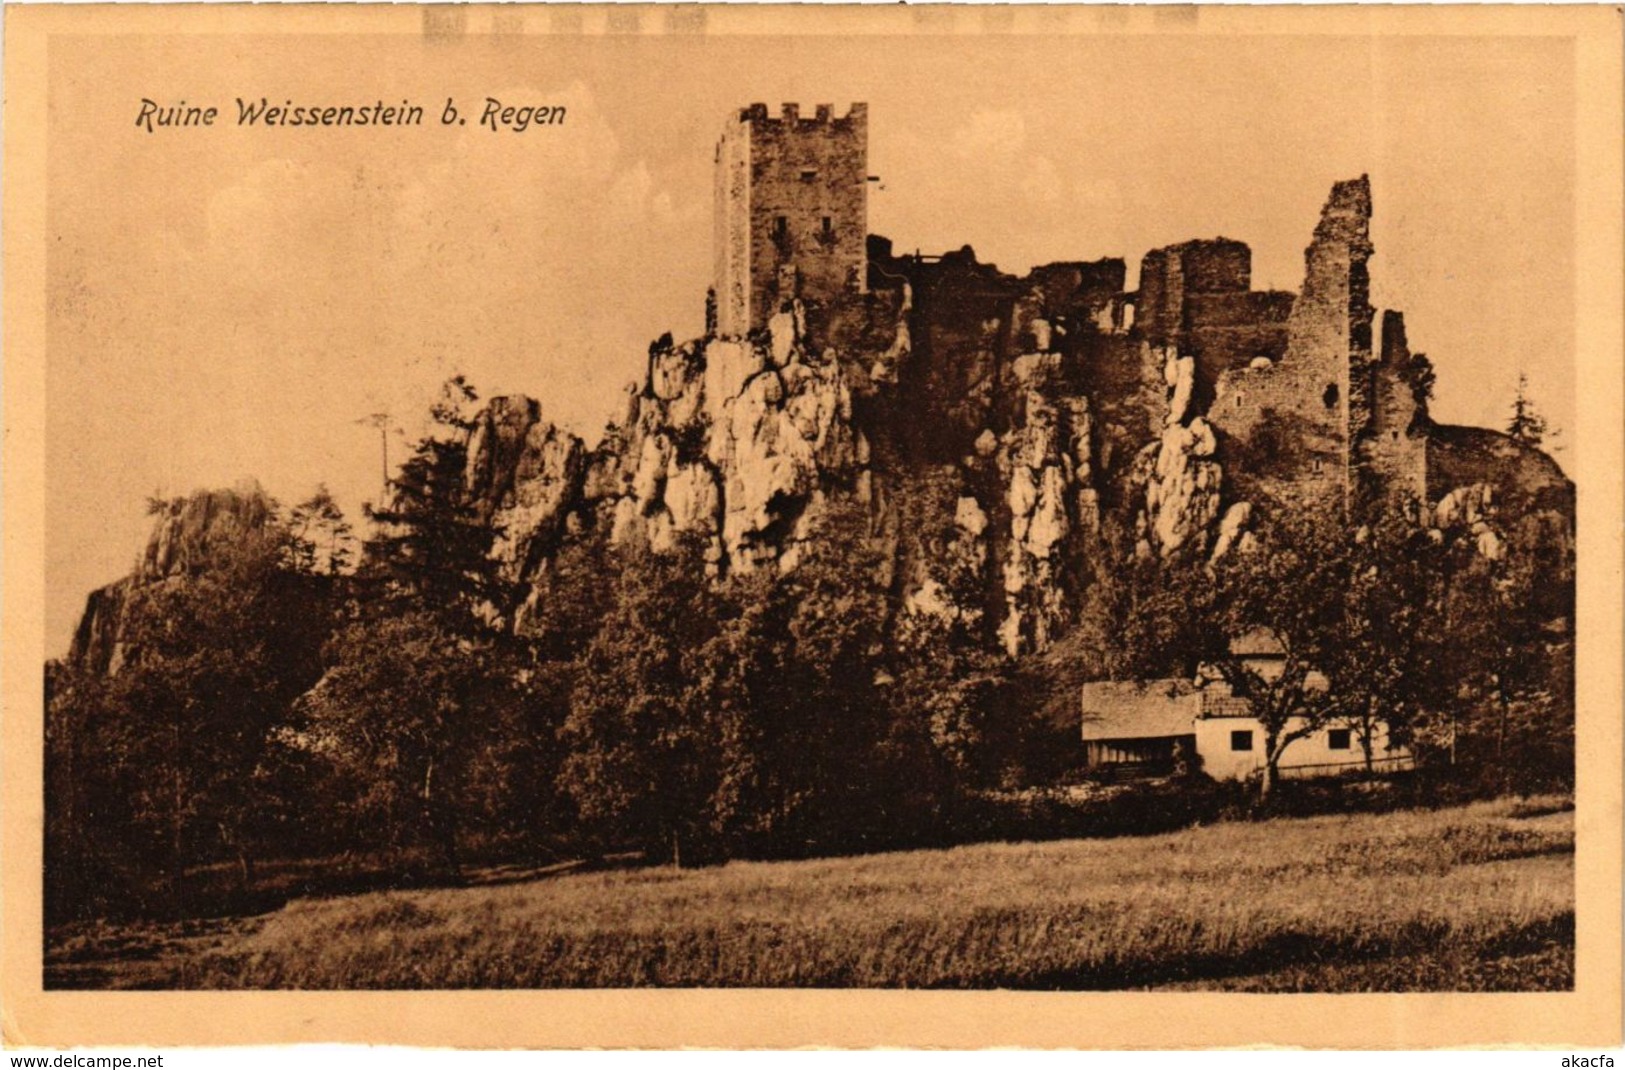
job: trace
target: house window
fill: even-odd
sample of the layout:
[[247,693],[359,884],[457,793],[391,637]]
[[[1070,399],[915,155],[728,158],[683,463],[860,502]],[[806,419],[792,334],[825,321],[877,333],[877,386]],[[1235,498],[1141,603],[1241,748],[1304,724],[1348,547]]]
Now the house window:
[[1231,750],[1239,752],[1249,751],[1253,750],[1253,732],[1249,730],[1232,730],[1230,737]]
[[1348,750],[1351,746],[1351,731],[1347,727],[1328,730],[1328,750]]
[[815,169],[802,169],[800,172],[800,180],[803,182],[812,182],[816,180],[817,172]]
[[827,241],[833,240],[834,234],[832,217],[828,216],[822,216],[821,229],[823,239]]

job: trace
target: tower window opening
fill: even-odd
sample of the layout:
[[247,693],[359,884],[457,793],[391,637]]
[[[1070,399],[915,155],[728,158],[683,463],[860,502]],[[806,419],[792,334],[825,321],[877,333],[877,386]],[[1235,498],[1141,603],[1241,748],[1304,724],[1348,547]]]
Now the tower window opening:
[[809,183],[815,181],[817,177],[817,170],[808,168],[800,170],[800,181]]
[[1337,383],[1329,383],[1323,394],[1322,399],[1326,409],[1334,408],[1338,403],[1340,395]]
[[821,220],[821,232],[822,236],[826,241],[834,238],[833,218],[829,216],[823,216]]

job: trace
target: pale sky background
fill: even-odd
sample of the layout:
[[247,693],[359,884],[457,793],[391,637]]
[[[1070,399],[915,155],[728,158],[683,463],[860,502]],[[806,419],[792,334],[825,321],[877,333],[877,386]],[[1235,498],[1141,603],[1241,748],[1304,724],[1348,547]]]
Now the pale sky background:
[[[1011,272],[1052,260],[1125,256],[1133,287],[1142,253],[1173,241],[1223,235],[1252,245],[1255,288],[1300,288],[1304,249],[1333,180],[1371,174],[1374,202],[1373,303],[1405,311],[1412,345],[1438,364],[1437,419],[1501,427],[1521,368],[1531,373],[1533,398],[1559,429],[1574,426],[1574,79],[1571,44],[1557,38],[1153,37],[506,37],[439,43],[411,37],[53,37],[50,56],[47,456],[47,646],[62,653],[89,589],[127,573],[148,533],[144,499],[255,478],[286,504],[327,482],[354,520],[379,487],[378,433],[356,422],[381,410],[414,427],[444,377],[465,372],[485,396],[524,392],[542,400],[544,415],[594,440],[659,333],[698,334],[710,271],[712,146],[728,109],[753,102],[870,103],[870,231],[930,252],[964,245]],[[313,104],[417,101],[427,110],[424,128],[239,130],[234,96]],[[514,104],[566,104],[566,125],[515,133],[438,126],[446,96],[472,108],[488,94]],[[141,97],[219,106],[214,129],[139,131],[133,124]]]

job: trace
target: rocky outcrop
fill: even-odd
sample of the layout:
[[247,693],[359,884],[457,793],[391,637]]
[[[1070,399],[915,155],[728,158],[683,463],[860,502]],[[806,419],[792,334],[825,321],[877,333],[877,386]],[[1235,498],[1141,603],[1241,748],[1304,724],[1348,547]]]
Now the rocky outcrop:
[[1429,498],[1435,501],[1457,488],[1480,483],[1493,487],[1505,508],[1519,513],[1551,512],[1573,516],[1574,484],[1549,455],[1506,434],[1489,429],[1451,425],[1429,424],[1426,429],[1426,481]]
[[[475,493],[541,481],[546,485],[494,516],[497,521],[519,521],[507,541],[564,529],[570,509],[578,514],[577,526],[603,524],[613,544],[667,552],[686,534],[701,538],[716,569],[783,568],[814,523],[826,487],[852,485],[867,462],[868,445],[853,423],[852,394],[842,362],[831,349],[816,353],[808,343],[804,311],[798,306],[773,316],[765,337],[749,339],[706,338],[674,346],[668,337],[652,346],[645,382],[631,386],[623,416],[611,425],[599,447],[588,455],[573,437],[506,409],[520,403],[505,401],[481,419],[473,443],[492,447],[472,451],[509,474],[485,477]],[[533,576],[538,555],[516,551],[519,579]],[[500,444],[521,435],[534,437],[531,452]],[[520,470],[526,457],[532,457],[530,475]]]
[[497,534],[493,552],[503,563],[505,578],[515,582],[532,578],[543,559],[555,551],[571,510],[580,498],[587,466],[584,444],[578,437],[542,420],[539,403],[524,397],[500,397],[492,399],[478,416],[471,432],[466,453],[465,487],[480,518],[493,526]]
[[204,491],[152,504],[153,526],[145,546],[129,576],[91,592],[72,639],[67,661],[91,672],[115,674],[127,656],[127,612],[132,599],[142,587],[160,584],[179,576],[195,573],[218,563],[235,547],[264,533],[274,514],[274,504],[256,482],[247,481],[234,488]]
[[804,536],[820,491],[827,482],[849,476],[857,465],[859,441],[852,424],[851,396],[838,360],[831,353],[815,360],[793,346],[784,351],[784,363],[755,373],[736,396],[723,400],[709,443],[708,460],[724,475],[722,537],[728,560],[737,567],[751,569],[775,562]]
[[1450,490],[1430,509],[1423,509],[1423,520],[1439,539],[1465,533],[1474,543],[1479,554],[1489,560],[1499,560],[1505,556],[1506,546],[1502,534],[1493,523],[1497,516],[1496,495],[1494,488],[1485,483],[1478,483]]
[[1549,455],[1508,435],[1488,429],[1430,424],[1424,430],[1428,502],[1423,503],[1422,520],[1445,537],[1464,535],[1473,539],[1481,556],[1498,561],[1513,547],[1542,551],[1553,560],[1571,561],[1574,549],[1575,487]]
[[[534,578],[560,538],[593,527],[620,546],[667,550],[687,535],[700,539],[714,573],[794,569],[832,500],[852,498],[870,510],[872,535],[892,559],[886,579],[903,614],[977,629],[1012,655],[1044,647],[1065,628],[1088,592],[1079,588],[1093,554],[1216,560],[1253,548],[1262,510],[1357,492],[1353,467],[1408,488],[1427,480],[1437,525],[1469,534],[1486,555],[1498,555],[1521,516],[1572,517],[1572,489],[1545,457],[1489,432],[1432,427],[1408,377],[1413,365],[1398,316],[1386,317],[1382,360],[1373,358],[1368,285],[1370,186],[1364,178],[1336,184],[1306,250],[1303,294],[1250,290],[1250,249],[1233,239],[1197,240],[1147,253],[1138,294],[1124,293],[1122,260],[1046,265],[1019,279],[978,261],[968,247],[938,257],[896,256],[884,239],[871,239],[869,291],[812,308],[790,299],[753,334],[653,344],[646,372],[595,450],[541,420],[534,402],[496,400],[470,440],[470,489],[503,533],[499,549],[516,578]],[[1505,483],[1519,500],[1508,515]]]
[[91,591],[73,635],[67,660],[71,664],[97,674],[116,674],[125,661],[124,627],[125,615],[130,596],[138,581],[132,578],[127,578]]
[[1062,575],[1067,557],[1078,554],[1080,542],[1099,528],[1098,493],[1094,485],[1091,409],[1086,395],[1066,393],[1061,387],[1062,358],[1060,353],[1032,353],[1016,358],[1010,370],[1017,402],[1015,425],[997,441],[995,459],[1004,493],[1002,514],[1010,517],[1001,565],[1004,612],[998,631],[1000,643],[1012,657],[1025,649],[1042,648],[1063,625],[1068,607]]
[[1136,528],[1139,538],[1135,549],[1142,557],[1157,553],[1167,558],[1187,548],[1197,553],[1204,552],[1210,527],[1219,515],[1223,471],[1214,456],[1218,448],[1215,433],[1205,417],[1194,411],[1195,360],[1169,348],[1164,355],[1164,377],[1168,390],[1168,409],[1160,439],[1145,451],[1137,477],[1144,480],[1144,509]]
[[136,579],[148,581],[199,570],[215,562],[221,552],[250,535],[262,532],[273,516],[274,504],[256,482],[248,481],[228,490],[199,491],[188,496],[153,505],[154,525],[136,571]]
[[1219,523],[1209,562],[1217,562],[1234,548],[1240,552],[1248,552],[1256,546],[1256,539],[1248,528],[1252,519],[1253,508],[1250,502],[1236,502],[1227,508]]

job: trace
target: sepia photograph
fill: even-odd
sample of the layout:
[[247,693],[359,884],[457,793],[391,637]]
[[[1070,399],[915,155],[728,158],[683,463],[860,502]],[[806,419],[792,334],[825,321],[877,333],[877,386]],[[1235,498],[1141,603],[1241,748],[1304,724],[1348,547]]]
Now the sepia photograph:
[[[1220,1024],[1237,994],[1431,1000],[1441,1030],[1470,995],[1508,1000],[1445,1043],[1619,1038],[1619,101],[1615,9],[1355,11],[1209,8],[545,6],[73,11],[7,8],[7,461],[8,499],[6,640],[7,840],[7,983],[62,1037],[116,989],[179,1001],[244,990],[333,1009],[302,1038],[457,1042],[458,1033],[372,1031],[348,992],[590,994],[597,1008],[689,989],[706,999],[707,1044],[929,1044],[932,1032],[818,1033],[823,996],[967,991],[1055,1028],[1109,992],[1203,1008],[1184,1021],[1030,1033],[1030,1044],[1423,1046],[1426,1025]],[[783,1035],[729,1030],[729,1006],[809,1007]],[[641,1044],[629,1034],[518,1031],[509,1042]]]

